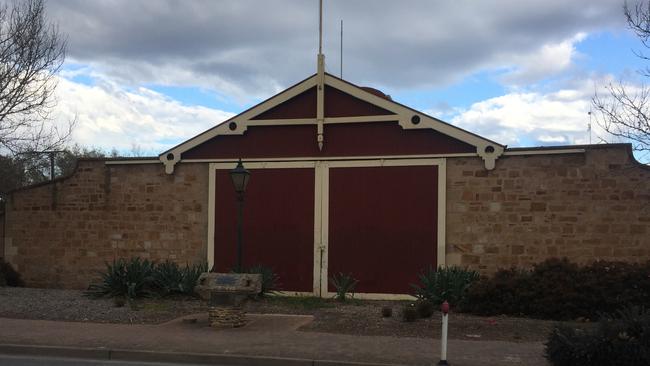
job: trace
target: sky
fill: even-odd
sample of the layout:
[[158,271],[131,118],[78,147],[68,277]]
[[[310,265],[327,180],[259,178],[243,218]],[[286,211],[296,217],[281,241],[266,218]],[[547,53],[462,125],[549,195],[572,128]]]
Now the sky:
[[[622,81],[635,85],[644,81],[637,71],[647,65],[633,53],[643,49],[638,39],[626,27],[621,0],[481,0],[354,0],[324,0],[323,37],[326,71],[340,77],[340,23],[343,19],[343,78],[355,84],[377,88],[399,102],[510,147],[596,143],[609,138],[596,126],[588,133],[590,99],[610,82]],[[318,0],[155,0],[48,0],[47,15],[68,38],[68,54],[58,78],[57,106],[53,114],[59,123],[76,119],[72,142],[88,146],[155,155],[239,113],[315,73],[318,44]]]

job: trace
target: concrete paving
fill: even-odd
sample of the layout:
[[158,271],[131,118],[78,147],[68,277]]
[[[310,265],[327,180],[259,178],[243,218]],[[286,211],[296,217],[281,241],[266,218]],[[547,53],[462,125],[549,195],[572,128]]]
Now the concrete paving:
[[[345,335],[297,331],[299,327],[311,321],[311,316],[279,315],[259,315],[249,314],[249,324],[244,327],[235,329],[213,329],[208,326],[207,315],[198,314],[187,318],[197,318],[197,323],[189,323],[180,319],[158,325],[107,324],[14,319],[0,318],[0,354],[23,354],[59,357],[70,357],[133,361],[201,363],[216,363],[230,365],[352,365],[356,363],[406,365],[432,365],[439,361],[440,340],[398,337]],[[543,356],[543,343],[517,343],[497,341],[476,341],[450,340],[448,354],[449,363],[453,365],[548,365]]]
[[[9,366],[204,366],[199,364],[176,363],[140,362],[121,361],[99,360],[91,359],[69,358],[45,357],[21,356],[7,356],[0,354],[0,366],[8,365]],[[219,365],[215,364],[212,366],[230,366],[223,364]]]

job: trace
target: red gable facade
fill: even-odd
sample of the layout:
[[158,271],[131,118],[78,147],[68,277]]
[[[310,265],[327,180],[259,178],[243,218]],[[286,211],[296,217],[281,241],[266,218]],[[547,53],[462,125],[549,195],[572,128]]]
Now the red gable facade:
[[328,74],[316,74],[279,94],[160,155],[168,174],[173,174],[176,164],[201,162],[209,164],[208,261],[219,271],[231,271],[235,258],[236,205],[228,172],[240,158],[252,174],[246,197],[244,220],[244,267],[262,265],[274,268],[281,279],[283,291],[328,296],[335,290],[330,283],[331,275],[339,273],[351,274],[360,281],[357,290],[366,297],[407,296],[419,270],[445,264],[445,157],[482,157],[486,169],[492,169],[496,160],[504,152],[504,146],[475,135],[395,102],[378,90],[359,87]]

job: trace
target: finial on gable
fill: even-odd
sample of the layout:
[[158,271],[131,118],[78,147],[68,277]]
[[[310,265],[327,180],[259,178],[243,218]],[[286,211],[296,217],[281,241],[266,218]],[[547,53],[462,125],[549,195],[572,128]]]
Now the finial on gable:
[[319,150],[322,150],[324,142],[323,128],[324,120],[324,95],[325,73],[325,57],[322,52],[322,33],[323,24],[322,20],[323,16],[323,0],[319,0],[319,49],[317,57],[317,130],[317,143]]

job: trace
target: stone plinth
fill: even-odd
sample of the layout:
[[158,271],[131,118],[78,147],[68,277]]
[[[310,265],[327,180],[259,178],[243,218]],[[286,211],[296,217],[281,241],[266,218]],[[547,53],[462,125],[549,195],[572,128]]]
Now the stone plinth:
[[238,306],[214,306],[209,308],[208,313],[208,317],[210,326],[216,328],[235,328],[244,326],[246,324],[245,313],[242,307]]
[[258,294],[261,289],[261,275],[257,274],[231,273],[204,273],[200,275],[195,291],[204,299],[208,301],[209,307],[208,315],[210,326],[217,328],[233,328],[240,327],[246,324],[245,314],[243,306],[248,296]]

